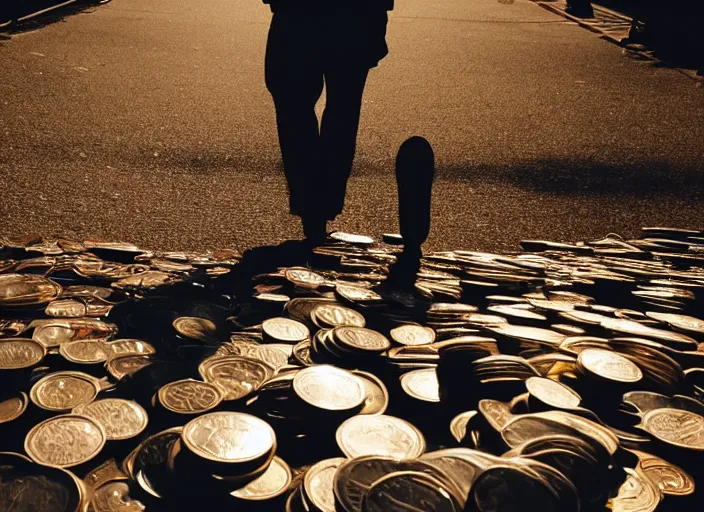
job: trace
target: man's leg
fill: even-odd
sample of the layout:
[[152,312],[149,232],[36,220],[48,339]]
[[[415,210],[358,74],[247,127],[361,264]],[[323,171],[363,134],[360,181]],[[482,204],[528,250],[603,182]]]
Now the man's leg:
[[315,199],[309,187],[310,179],[317,174],[320,158],[318,121],[314,108],[323,88],[323,74],[318,55],[310,36],[311,25],[306,18],[285,13],[276,13],[273,17],[267,44],[265,67],[266,86],[272,95],[276,112],[277,128],[285,175],[288,182],[290,213],[305,217]]
[[355,153],[363,92],[369,68],[357,65],[352,67],[335,67],[325,71],[326,97],[326,105],[322,118],[320,138],[322,158],[318,183],[321,198],[324,202],[326,220],[331,220],[343,210],[346,188],[351,171]]

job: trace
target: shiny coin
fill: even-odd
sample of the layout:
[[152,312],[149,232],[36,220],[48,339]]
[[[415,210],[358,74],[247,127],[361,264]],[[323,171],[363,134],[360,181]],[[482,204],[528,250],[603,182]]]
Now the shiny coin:
[[59,352],[66,360],[80,364],[88,364],[104,362],[107,360],[108,356],[102,341],[98,340],[80,340],[61,344]]
[[120,339],[109,342],[106,342],[104,346],[108,355],[108,358],[111,359],[115,357],[119,357],[132,354],[142,354],[147,355],[156,353],[156,349],[149,343],[135,339]]
[[274,372],[273,368],[260,360],[239,356],[229,356],[205,359],[199,366],[199,373],[204,380],[215,385],[221,390],[224,400],[236,400],[244,397],[259,389],[263,383],[271,377]]
[[365,317],[356,311],[334,303],[323,303],[315,306],[310,313],[310,318],[317,327],[322,328],[331,328],[343,326],[365,327]]
[[419,457],[425,450],[425,440],[421,432],[414,426],[408,422],[396,417],[384,415],[363,415],[350,418],[341,424],[336,433],[336,439],[339,447],[347,457],[352,458],[367,455],[373,455],[388,456],[401,459]]
[[87,462],[100,453],[106,441],[106,435],[99,423],[90,418],[71,414],[53,417],[40,423],[30,430],[25,439],[25,451],[34,461],[45,465],[65,468],[72,467]]
[[73,413],[93,419],[102,426],[108,440],[121,440],[133,438],[142,432],[146,428],[148,421],[147,413],[139,404],[133,401],[116,398],[107,398],[76,407]]
[[134,374],[143,369],[153,364],[153,361],[146,355],[127,355],[110,359],[106,365],[107,370],[113,378],[119,381],[128,376]]
[[478,411],[473,410],[471,411],[467,411],[459,414],[452,419],[450,425],[450,431],[454,439],[461,444],[467,433],[467,426],[472,419],[478,414]]
[[117,331],[116,326],[94,319],[69,319],[57,320],[53,319],[42,323],[35,328],[32,337],[36,341],[40,343],[47,348],[59,346],[63,343],[80,340],[98,339],[105,340],[114,335]]
[[195,317],[180,317],[175,319],[172,324],[175,330],[182,336],[189,339],[206,342],[214,340],[217,338],[217,327],[214,322],[205,318]]
[[33,340],[21,338],[10,338],[0,340],[0,370],[14,370],[32,367],[37,364],[44,358],[46,351],[42,345]]
[[402,387],[407,394],[414,398],[427,402],[440,402],[438,377],[434,368],[428,368],[411,371],[402,375],[400,381]]
[[421,510],[429,512],[456,512],[462,509],[460,505],[441,481],[425,473],[413,471],[401,471],[384,476],[374,483],[365,496],[363,503],[363,510],[370,512],[385,512],[390,510],[409,511]]
[[296,286],[308,289],[316,289],[325,283],[325,278],[319,274],[305,269],[299,269],[289,269],[285,271],[285,276],[287,280]]
[[435,332],[430,328],[412,324],[407,324],[395,328],[390,331],[391,338],[397,343],[407,346],[424,345],[433,343],[436,337]]
[[280,457],[274,457],[271,462],[267,470],[261,476],[250,483],[246,486],[231,493],[233,497],[249,501],[261,501],[273,499],[281,495],[287,490],[291,483],[292,479],[292,472],[288,465]]
[[48,374],[31,387],[30,397],[33,403],[44,409],[59,412],[67,412],[81,405],[89,403],[95,399],[101,388],[98,382],[93,376],[80,372],[67,371]]
[[218,406],[223,398],[219,387],[213,384],[192,379],[185,379],[183,380],[175,381],[161,387],[158,393],[159,403],[167,409],[173,412],[181,414],[197,414],[206,412]]
[[271,339],[280,342],[293,344],[307,340],[310,336],[309,330],[303,323],[287,318],[280,317],[265,320],[262,324],[262,330],[265,335]]
[[252,343],[246,344],[238,344],[238,351],[241,356],[257,359],[277,370],[286,365],[293,353],[293,346],[288,344],[283,344],[273,343],[264,345],[260,345]]
[[332,334],[335,340],[341,344],[346,349],[359,352],[360,351],[374,353],[379,353],[389,349],[391,345],[388,339],[382,334],[372,330],[364,328],[343,326],[333,329]]
[[375,456],[364,456],[348,460],[339,466],[334,478],[334,492],[336,500],[346,512],[362,512],[364,497],[375,482],[386,475],[400,471],[413,471],[426,473],[441,478],[445,477],[435,466],[417,459],[400,460],[389,457]]
[[646,413],[642,421],[642,428],[658,439],[673,446],[691,450],[704,451],[704,417],[686,410],[667,408],[653,409]]
[[526,387],[531,395],[547,405],[561,409],[572,409],[580,406],[581,400],[580,396],[568,387],[558,382],[542,377],[531,377],[526,380]]
[[565,336],[552,330],[534,327],[512,325],[507,324],[494,327],[489,327],[489,330],[499,335],[526,341],[553,346],[558,346],[565,338]]
[[609,330],[634,336],[639,336],[654,339],[668,345],[670,345],[681,350],[697,350],[698,345],[696,341],[692,338],[683,334],[661,329],[654,328],[638,322],[630,320],[629,319],[606,319],[601,322],[602,327]]
[[26,409],[29,400],[27,396],[24,392],[18,392],[16,395],[0,400],[0,424],[11,422],[21,416]]
[[356,286],[344,285],[338,284],[335,288],[335,293],[341,297],[341,298],[353,303],[366,304],[381,302],[383,299],[379,294],[372,290]]
[[668,324],[676,329],[696,335],[704,334],[704,320],[690,316],[668,313],[650,312],[646,312],[647,316],[654,319]]
[[325,365],[314,365],[299,371],[293,379],[293,389],[302,400],[316,408],[331,411],[348,411],[359,407],[364,403],[366,396],[364,386],[360,378],[349,372],[333,366]]
[[36,305],[47,304],[58,297],[61,292],[61,288],[58,284],[51,280],[34,274],[2,274],[0,277],[0,306],[9,307],[35,306]]
[[639,468],[646,476],[652,480],[665,495],[680,496],[687,496],[693,494],[695,490],[695,483],[692,477],[685,471],[681,468],[662,459],[654,455],[640,451],[632,450],[639,457]]
[[103,485],[94,491],[89,508],[90,512],[143,512],[147,509],[140,501],[131,499],[129,495],[129,486],[126,482],[118,481],[113,481]]
[[342,232],[333,232],[330,236],[330,238],[336,241],[350,244],[355,245],[370,245],[374,243],[374,239],[370,237],[362,235],[348,233]]
[[608,380],[623,383],[632,383],[640,381],[644,376],[640,368],[628,359],[614,352],[596,348],[589,348],[580,352],[578,359],[578,364],[591,374]]
[[386,387],[381,379],[371,373],[357,370],[353,370],[352,373],[361,379],[365,393],[364,405],[359,414],[383,414],[387,409],[389,402],[389,395]]
[[303,486],[306,496],[317,510],[324,512],[335,512],[334,481],[335,474],[337,469],[345,460],[344,458],[334,458],[320,461],[307,470],[303,481]]
[[616,496],[610,500],[610,508],[612,512],[652,512],[656,510],[663,497],[661,492],[649,478],[630,468],[623,468],[627,475],[625,482],[621,485]]
[[271,426],[257,417],[242,413],[232,412],[215,412],[206,414],[192,420],[184,426],[181,438],[191,452],[205,459],[217,462],[228,463],[240,463],[249,462],[264,457],[276,449],[276,436]]

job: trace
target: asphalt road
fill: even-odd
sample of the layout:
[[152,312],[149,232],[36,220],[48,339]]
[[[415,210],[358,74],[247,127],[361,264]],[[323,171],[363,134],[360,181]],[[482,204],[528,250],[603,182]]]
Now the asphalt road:
[[[409,135],[424,135],[434,146],[437,162],[432,231],[426,249],[514,250],[521,238],[588,239],[616,232],[633,237],[644,224],[704,228],[704,88],[680,73],[628,57],[620,48],[526,0],[398,0],[389,25],[390,55],[371,73],[365,96],[355,169],[350,183],[346,211],[330,228],[376,235],[398,229],[393,164],[397,148]],[[148,248],[181,249],[252,246],[302,236],[296,220],[285,212],[286,190],[280,167],[273,108],[263,82],[263,59],[270,12],[257,0],[212,0],[196,2],[177,0],[114,0],[109,4],[74,12],[0,41],[0,233],[132,241]]]

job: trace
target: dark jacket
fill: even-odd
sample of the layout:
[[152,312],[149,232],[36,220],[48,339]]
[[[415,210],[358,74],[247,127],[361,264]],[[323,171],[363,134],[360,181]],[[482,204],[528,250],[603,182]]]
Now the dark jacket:
[[291,10],[311,12],[322,12],[334,10],[339,8],[346,9],[377,10],[375,9],[390,11],[394,9],[394,0],[263,0],[264,4],[269,4],[272,12],[276,12],[280,10]]

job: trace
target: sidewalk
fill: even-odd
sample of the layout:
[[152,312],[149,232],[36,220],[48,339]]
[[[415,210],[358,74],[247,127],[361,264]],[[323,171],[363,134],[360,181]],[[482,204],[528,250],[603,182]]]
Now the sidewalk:
[[[594,18],[580,18],[565,12],[566,0],[533,0],[542,7],[568,19],[614,43],[625,48],[627,52],[638,55],[643,59],[667,65],[657,55],[656,51],[641,44],[629,42],[629,33],[631,29],[633,18],[627,15],[597,4],[593,3]],[[694,69],[690,69],[672,66],[668,66],[695,80],[704,80],[703,76]]]

